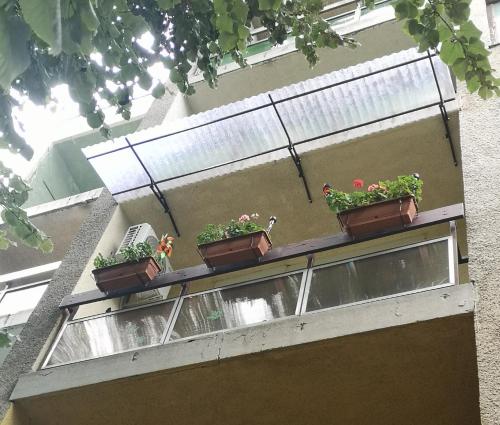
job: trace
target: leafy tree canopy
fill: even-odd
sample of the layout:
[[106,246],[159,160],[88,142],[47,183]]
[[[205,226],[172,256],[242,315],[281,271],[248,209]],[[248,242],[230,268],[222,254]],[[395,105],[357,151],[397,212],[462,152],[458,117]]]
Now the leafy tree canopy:
[[[226,54],[241,66],[245,66],[244,52],[249,41],[251,24],[266,27],[271,43],[281,44],[290,36],[294,38],[296,48],[303,53],[312,67],[318,60],[317,49],[324,47],[335,48],[339,46],[358,47],[355,39],[337,34],[321,16],[322,0],[0,0],[0,145],[30,159],[34,152],[17,130],[21,126],[14,121],[12,110],[18,103],[16,99],[23,97],[39,105],[47,104],[51,99],[51,88],[64,83],[68,85],[70,94],[90,127],[97,129],[108,138],[111,132],[105,123],[104,105],[114,106],[124,119],[129,119],[134,85],[150,91],[158,99],[165,93],[165,85],[154,81],[147,68],[161,61],[169,70],[169,78],[186,95],[195,92],[188,79],[189,72],[195,64],[203,73],[204,78],[212,88],[217,85],[217,69]],[[440,58],[450,66],[458,79],[467,81],[467,88],[485,98],[500,94],[498,79],[494,78],[488,59],[489,53],[480,39],[480,32],[470,20],[469,0],[396,0],[393,4],[398,19],[404,21],[405,30],[414,38],[421,51],[440,47]],[[50,240],[30,223],[20,207],[27,197],[28,186],[4,167],[0,167],[0,205],[4,207],[2,216],[14,235],[29,245],[44,250],[51,250]],[[148,31],[155,40],[151,48],[142,47],[139,38]],[[7,248],[11,242],[0,232],[0,248]],[[375,0],[366,0],[367,7],[373,7]]]

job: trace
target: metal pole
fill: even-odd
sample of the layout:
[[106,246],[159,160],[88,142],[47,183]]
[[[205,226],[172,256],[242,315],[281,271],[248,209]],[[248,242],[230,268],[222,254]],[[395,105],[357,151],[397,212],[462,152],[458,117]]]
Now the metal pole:
[[312,203],[312,199],[308,185],[301,162],[300,156],[297,152],[285,125],[273,100],[271,94],[268,94],[270,100],[274,110],[283,129],[285,133],[288,143],[288,149],[291,156],[295,164],[299,174],[299,177],[302,179],[306,193],[309,203]]
[[453,160],[455,166],[458,166],[458,163],[453,143],[449,126],[448,122],[449,118],[445,107],[441,90],[440,86],[435,69],[430,52],[427,49],[427,54],[431,67],[434,79],[438,92],[440,100],[439,107],[445,129],[445,135],[448,141],[450,147]]
[[163,208],[164,212],[168,214],[175,231],[178,237],[180,237],[180,233],[174,218],[172,214],[166,199],[149,172],[147,168],[128,139],[127,137],[124,138],[137,159],[147,175],[150,180],[150,184],[149,186],[155,196]]

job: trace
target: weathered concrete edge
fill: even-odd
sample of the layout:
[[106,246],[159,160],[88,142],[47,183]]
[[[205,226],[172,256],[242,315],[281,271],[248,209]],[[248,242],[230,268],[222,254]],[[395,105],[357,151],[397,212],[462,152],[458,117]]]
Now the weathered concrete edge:
[[97,200],[93,201],[92,209],[84,220],[69,249],[55,273],[47,289],[25,325],[18,339],[14,344],[0,368],[0,419],[8,408],[10,396],[19,376],[32,370],[40,354],[61,318],[61,314],[58,308],[61,299],[72,291],[103,233],[116,207],[116,203],[107,190],[103,190]]
[[12,401],[70,389],[154,372],[196,367],[208,362],[215,362],[237,356],[245,355],[365,332],[451,316],[473,313],[475,302],[475,293],[472,284],[464,284],[343,308],[333,309],[292,317],[245,328],[222,332],[193,339],[175,342],[164,345],[43,370],[25,375],[20,378],[11,396]]

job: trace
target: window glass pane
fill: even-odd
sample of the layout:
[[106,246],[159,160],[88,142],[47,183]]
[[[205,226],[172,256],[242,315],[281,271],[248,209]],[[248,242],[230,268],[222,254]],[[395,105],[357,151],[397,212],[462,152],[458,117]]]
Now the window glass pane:
[[20,333],[23,328],[24,324],[19,324],[21,325],[13,326],[6,328],[0,329],[0,365],[2,364],[15,341],[17,337]]
[[329,267],[320,268],[313,271],[307,306],[307,311],[311,311],[410,291],[442,284],[449,283],[448,243],[446,240],[420,246],[352,261]]
[[16,290],[6,293],[0,302],[0,327],[15,325],[26,322],[30,314],[38,303],[48,285],[46,284],[23,289]]
[[261,322],[295,314],[302,276],[302,272],[292,275],[275,278],[260,282],[187,297],[184,300],[170,339],[177,339]]
[[63,363],[104,356],[136,348],[157,344],[161,342],[161,338],[166,328],[167,322],[173,307],[173,301],[162,304],[141,308],[68,324],[51,357],[48,365]]

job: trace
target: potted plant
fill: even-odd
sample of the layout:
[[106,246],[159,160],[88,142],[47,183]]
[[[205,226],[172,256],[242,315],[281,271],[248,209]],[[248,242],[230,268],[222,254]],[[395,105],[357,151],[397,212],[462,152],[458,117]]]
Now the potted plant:
[[208,224],[202,232],[197,237],[198,250],[207,266],[212,268],[233,263],[256,261],[270,250],[272,246],[269,234],[273,224],[277,221],[275,217],[271,217],[268,229],[257,223],[259,215],[255,213],[250,215],[244,214],[237,220],[232,220],[227,224]]
[[[400,228],[411,223],[417,214],[418,204],[421,200],[423,183],[418,174],[400,176],[395,180],[385,180],[368,186],[367,191],[358,190],[350,193],[343,192],[335,189],[329,184],[323,185],[323,191],[328,205],[332,211],[336,213],[342,229],[350,235],[356,237],[396,228]],[[357,189],[361,189],[365,183],[360,179],[354,179],[353,186]]]
[[135,288],[139,289],[147,286],[158,274],[162,268],[159,264],[164,264],[164,260],[167,256],[170,257],[172,252],[173,238],[167,235],[163,235],[159,241],[155,252],[153,252],[153,248],[148,242],[143,242],[128,246],[122,249],[115,255],[104,257],[100,252],[95,259],[94,264],[95,268],[92,272],[97,286],[102,292],[111,293],[128,289]]

